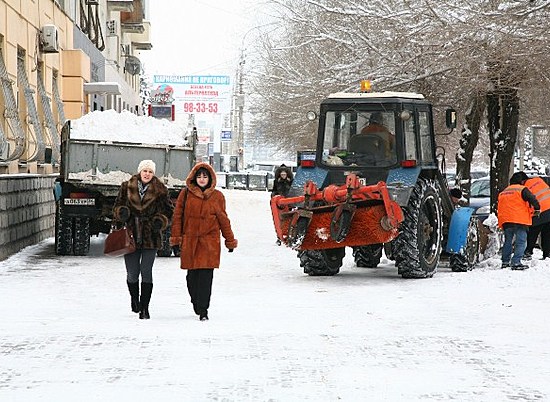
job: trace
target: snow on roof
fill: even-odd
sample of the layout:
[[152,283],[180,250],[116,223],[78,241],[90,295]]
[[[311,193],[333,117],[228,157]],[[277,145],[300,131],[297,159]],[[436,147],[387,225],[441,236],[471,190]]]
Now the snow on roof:
[[365,92],[355,93],[341,92],[330,94],[327,98],[389,98],[393,97],[404,98],[420,99],[424,99],[424,96],[422,94],[407,92],[401,92],[385,91],[383,92]]
[[70,137],[74,139],[82,139],[106,141],[129,142],[134,143],[185,146],[189,145],[185,138],[186,134],[184,129],[173,122],[162,119],[163,120],[147,116],[138,116],[125,110],[120,113],[111,109],[104,111],[95,111],[87,114],[78,119],[72,120]]

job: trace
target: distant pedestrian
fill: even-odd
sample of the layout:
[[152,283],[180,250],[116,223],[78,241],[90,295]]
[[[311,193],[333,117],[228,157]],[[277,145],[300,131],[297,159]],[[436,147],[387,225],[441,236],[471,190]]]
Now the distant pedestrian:
[[540,204],[540,215],[533,217],[532,226],[529,228],[527,240],[527,246],[524,257],[531,258],[539,235],[541,239],[542,258],[543,260],[550,257],[550,188],[546,182],[540,177],[536,176],[528,179],[525,183],[525,185],[536,197]]
[[287,165],[283,164],[277,168],[275,172],[274,182],[272,192],[272,197],[276,195],[288,196],[293,180],[293,174],[291,168],[286,166]]
[[[144,160],[139,163],[138,172],[127,181],[123,182],[113,208],[113,214],[115,221],[126,224],[133,232],[137,250],[124,256],[127,273],[127,283],[131,298],[131,308],[133,312],[139,313],[139,319],[150,319],[150,314],[148,309],[151,297],[153,286],[152,270],[158,249],[162,247],[163,237],[162,233],[167,227],[173,211],[172,204],[166,186],[155,176],[156,164],[151,160]],[[141,274],[141,297],[139,289],[139,278]]]
[[522,263],[522,258],[526,249],[528,229],[532,222],[532,209],[535,209],[534,215],[540,214],[540,205],[536,198],[524,184],[529,177],[522,171],[513,174],[510,179],[510,185],[501,192],[498,197],[498,224],[500,228],[504,230],[505,241],[502,250],[502,268],[510,267],[514,270],[522,270],[530,267]]
[[216,188],[216,176],[212,167],[206,163],[198,163],[191,171],[186,180],[186,188],[182,189],[177,199],[172,222],[170,245],[180,245],[180,267],[187,270],[186,282],[191,301],[195,312],[201,321],[208,320],[208,309],[210,304],[214,269],[219,268],[221,251],[220,232],[225,239],[225,247],[231,252],[236,248],[238,243],[234,236],[229,219],[227,215],[224,195]]
[[451,200],[452,203],[455,208],[462,206],[467,206],[468,202],[463,196],[462,190],[459,188],[451,188],[449,192]]

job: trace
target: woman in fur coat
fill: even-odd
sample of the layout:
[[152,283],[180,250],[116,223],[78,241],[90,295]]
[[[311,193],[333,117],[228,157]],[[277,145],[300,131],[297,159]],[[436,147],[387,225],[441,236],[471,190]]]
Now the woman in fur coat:
[[216,189],[216,176],[212,167],[205,163],[198,163],[191,171],[186,180],[186,187],[180,192],[175,206],[171,230],[170,245],[179,245],[181,249],[180,262],[180,268],[188,270],[186,278],[188,291],[195,311],[201,321],[208,320],[208,310],[210,303],[213,274],[214,269],[219,268],[221,250],[220,231],[225,240],[225,246],[231,253],[237,246],[237,242],[232,231],[230,221],[226,212],[225,199],[222,193]]
[[[139,313],[139,319],[150,319],[150,314],[148,309],[153,287],[152,269],[158,249],[162,247],[163,237],[162,233],[167,227],[173,211],[173,207],[166,187],[155,175],[156,164],[151,160],[144,160],[139,163],[138,173],[122,184],[114,206],[113,213],[114,218],[120,225],[126,224],[133,232],[136,243],[136,251],[124,256],[127,273],[127,283],[131,298],[131,307],[133,312]],[[141,298],[139,290],[139,277],[141,273]]]

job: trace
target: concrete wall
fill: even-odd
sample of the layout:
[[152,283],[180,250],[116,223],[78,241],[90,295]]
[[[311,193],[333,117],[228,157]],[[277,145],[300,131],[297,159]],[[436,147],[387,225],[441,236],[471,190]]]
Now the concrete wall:
[[55,214],[55,206],[53,188],[56,176],[52,175],[8,175],[0,177],[0,261],[4,260],[24,247],[35,244],[47,238],[54,236]]

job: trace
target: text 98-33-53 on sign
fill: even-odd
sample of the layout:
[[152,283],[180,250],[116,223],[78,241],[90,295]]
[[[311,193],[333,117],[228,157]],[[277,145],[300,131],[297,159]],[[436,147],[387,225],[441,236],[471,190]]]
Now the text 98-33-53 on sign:
[[183,111],[187,113],[218,113],[218,103],[214,102],[210,103],[202,102],[183,102]]

